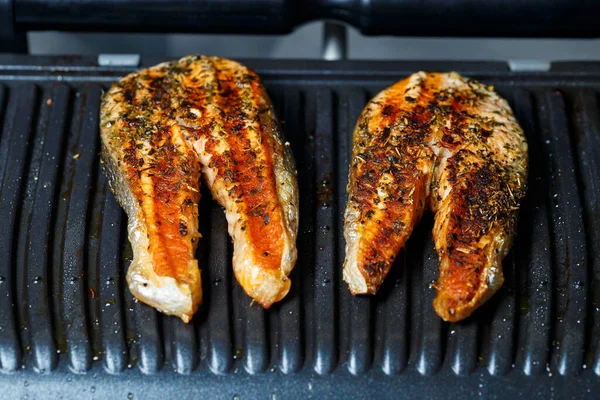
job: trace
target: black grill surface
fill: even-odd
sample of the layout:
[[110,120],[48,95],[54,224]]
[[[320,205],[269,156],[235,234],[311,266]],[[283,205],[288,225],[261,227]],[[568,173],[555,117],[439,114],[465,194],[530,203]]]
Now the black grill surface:
[[[514,73],[503,63],[246,61],[263,77],[293,150],[299,173],[301,216],[298,242],[299,256],[288,297],[267,311],[251,302],[234,279],[231,268],[232,247],[222,210],[205,190],[200,210],[202,236],[197,254],[202,271],[204,303],[189,326],[134,300],[123,281],[132,253],[126,237],[126,217],[110,193],[99,162],[98,113],[102,91],[133,68],[97,67],[91,58],[0,56],[0,389],[3,398],[200,398],[382,398],[453,397],[520,398],[543,397],[595,398],[600,390],[600,102],[600,64],[554,64],[548,73]],[[344,250],[342,224],[352,131],[358,116],[368,99],[392,82],[418,70],[455,70],[493,85],[512,104],[530,145],[530,177],[514,247],[504,263],[506,283],[495,297],[463,323],[443,323],[430,305],[435,292],[431,285],[437,276],[437,259],[431,238],[432,217],[423,218],[376,297],[353,297],[340,277]],[[161,60],[146,60],[147,67]]]

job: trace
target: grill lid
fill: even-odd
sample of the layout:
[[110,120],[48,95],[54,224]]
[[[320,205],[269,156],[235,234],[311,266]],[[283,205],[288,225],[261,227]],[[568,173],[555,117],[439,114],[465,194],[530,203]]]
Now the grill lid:
[[[227,398],[286,397],[418,397],[479,395],[506,398],[559,395],[590,397],[600,389],[600,242],[598,205],[600,201],[600,115],[597,95],[600,67],[563,64],[547,73],[512,73],[501,63],[359,62],[247,61],[263,77],[297,161],[301,199],[299,256],[288,297],[267,311],[251,303],[231,274],[231,246],[223,213],[205,190],[200,209],[202,238],[197,254],[203,273],[204,303],[189,326],[134,300],[123,281],[132,254],[125,234],[126,217],[110,193],[99,163],[98,112],[102,90],[132,69],[94,67],[92,59],[0,56],[0,221],[5,222],[0,242],[0,391],[11,396],[50,397],[161,397],[166,391],[178,397],[217,396]],[[432,217],[423,218],[376,297],[353,297],[340,277],[343,254],[342,217],[353,126],[367,100],[390,83],[418,70],[454,70],[493,85],[511,104],[527,136],[530,148],[530,187],[522,208],[516,244],[504,263],[506,282],[495,297],[463,323],[443,323],[430,306],[435,292],[431,285],[437,276],[437,259],[431,238]]]

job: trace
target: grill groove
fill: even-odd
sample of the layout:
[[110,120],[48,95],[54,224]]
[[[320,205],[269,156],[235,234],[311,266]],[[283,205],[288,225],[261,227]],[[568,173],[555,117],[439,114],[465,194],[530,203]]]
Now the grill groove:
[[[314,157],[316,194],[317,199],[314,230],[315,236],[315,244],[314,299],[314,305],[313,316],[315,324],[314,331],[315,336],[314,351],[314,369],[319,374],[326,374],[333,371],[338,356],[337,351],[336,334],[337,330],[336,317],[334,307],[322,307],[322,305],[335,305],[338,280],[337,267],[337,254],[335,246],[335,238],[339,233],[334,219],[335,212],[333,200],[334,190],[332,181],[334,175],[335,155],[331,150],[334,144],[333,109],[333,100],[332,91],[325,89],[318,89],[315,95],[316,104],[307,106],[315,113],[314,142],[315,153]],[[312,104],[312,99],[307,101]]]

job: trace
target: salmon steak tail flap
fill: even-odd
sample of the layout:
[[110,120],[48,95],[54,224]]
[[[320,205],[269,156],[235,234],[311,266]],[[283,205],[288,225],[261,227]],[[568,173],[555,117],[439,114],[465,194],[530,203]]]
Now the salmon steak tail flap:
[[495,92],[494,88],[454,73],[432,73],[418,72],[384,90],[368,103],[358,120],[354,131],[344,231],[346,246],[343,276],[353,294],[375,294],[384,280],[394,261],[426,209],[434,213],[433,239],[439,259],[439,277],[434,286],[438,291],[433,304],[438,315],[446,321],[458,321],[467,317],[494,294],[503,284],[502,261],[510,249],[515,234],[519,208],[526,191],[528,159],[526,138],[508,103]]
[[198,229],[200,190],[201,182],[208,187],[213,197],[224,209],[233,243],[233,267],[235,276],[246,293],[265,308],[285,297],[290,288],[289,275],[297,259],[296,241],[298,226],[298,191],[295,167],[289,144],[285,143],[271,102],[258,75],[243,65],[224,58],[200,56],[189,56],[176,61],[164,63],[128,75],[113,85],[104,96],[100,110],[103,165],[113,192],[128,216],[128,235],[134,253],[126,277],[129,288],[136,298],[166,314],[177,316],[188,323],[202,301],[201,271],[194,254],[201,236]]

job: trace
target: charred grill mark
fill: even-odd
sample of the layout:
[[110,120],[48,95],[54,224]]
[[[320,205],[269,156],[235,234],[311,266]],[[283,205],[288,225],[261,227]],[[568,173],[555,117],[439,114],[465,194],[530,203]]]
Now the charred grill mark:
[[384,145],[387,144],[388,141],[390,137],[391,130],[392,129],[388,126],[384,128],[380,137],[380,141],[384,143]]
[[191,244],[187,239],[189,229],[185,221],[197,217],[193,208],[189,208],[182,210],[180,196],[184,194],[186,201],[191,198],[191,202],[198,203],[200,196],[197,187],[199,183],[192,178],[199,176],[199,169],[194,156],[189,148],[177,145],[172,133],[170,132],[166,134],[165,143],[157,150],[162,156],[155,160],[153,183],[155,217],[157,222],[156,234],[150,244],[155,265],[155,270],[158,275],[174,276],[185,282],[187,275],[187,266],[189,261],[193,259]]
[[171,79],[166,75],[161,75],[163,76],[154,77],[150,82],[149,88],[152,94],[151,100],[154,106],[159,110],[161,114],[168,114],[171,107]]
[[359,213],[359,221],[365,242],[359,246],[358,252],[359,267],[367,281],[368,290],[374,293],[385,278],[398,252],[405,242],[424,209],[424,177],[416,167],[420,154],[419,150],[424,146],[430,117],[423,110],[421,99],[403,103],[407,80],[393,86],[380,102],[372,101],[365,109],[358,122],[354,140],[355,154],[351,171],[350,197]]
[[[264,165],[261,169],[260,174],[265,177],[264,183],[260,185],[261,190],[268,192],[275,203],[271,211],[266,213],[263,217],[264,227],[262,227],[264,233],[268,233],[271,238],[278,238],[275,243],[271,243],[271,250],[268,251],[269,255],[274,255],[274,259],[279,262],[282,258],[283,252],[284,219],[283,212],[279,201],[276,184],[275,169],[273,154],[283,154],[286,150],[276,139],[273,135],[278,135],[279,128],[273,110],[269,104],[263,107],[262,103],[268,96],[259,78],[254,72],[249,70],[245,77],[248,81],[251,89],[253,106],[258,111],[258,124],[260,141],[263,145]],[[248,156],[248,163],[255,163],[256,155],[249,151]],[[277,262],[272,265],[278,269]]]
[[[368,286],[373,288],[377,288],[381,285],[391,266],[390,262],[382,258],[380,254],[375,250],[374,250],[366,257],[362,267],[364,274],[367,278],[368,282]],[[372,291],[373,295],[376,291],[376,289]]]
[[[146,215],[150,239],[150,253],[153,259],[155,272],[162,276],[173,276],[183,283],[188,279],[187,264],[193,259],[191,237],[195,235],[185,221],[197,219],[197,208],[187,206],[199,200],[198,183],[192,178],[199,173],[196,159],[189,148],[176,143],[171,130],[175,108],[172,103],[173,97],[178,95],[180,88],[177,78],[159,70],[146,70],[123,80],[115,86],[119,91],[114,99],[122,110],[119,115],[121,122],[113,121],[116,141],[120,143],[122,159],[130,186]],[[183,201],[178,197],[183,194],[185,196]]]
[[139,164],[139,160],[137,156],[138,151],[136,145],[135,146],[135,141],[131,140],[129,146],[124,148],[124,151],[123,160],[126,164],[130,166],[135,167]]
[[[497,170],[494,165],[488,162],[482,165],[475,164],[471,165],[472,171],[466,176],[458,177],[457,167],[453,162],[449,182],[454,186],[458,186],[460,195],[465,197],[466,205],[465,220],[468,224],[464,230],[472,233],[470,238],[475,239],[488,233],[489,223],[499,221],[508,223],[516,218],[517,200],[511,196],[502,179],[502,175]],[[468,178],[468,185],[464,189],[460,179]]]
[[[507,191],[503,190],[504,184],[490,163],[474,163],[466,165],[467,171],[460,171],[458,162],[465,162],[459,156],[456,160],[451,160],[449,181],[453,186],[455,191],[451,199],[452,203],[446,235],[446,252],[449,259],[446,270],[441,272],[444,279],[441,288],[446,289],[455,294],[460,301],[470,301],[476,293],[482,282],[484,268],[494,261],[487,257],[483,249],[488,245],[481,242],[482,238],[489,236],[513,234],[517,216],[516,212],[517,206]],[[470,183],[465,188],[459,179],[465,179]],[[458,177],[459,172],[462,176]]]
[[444,144],[450,145],[454,144],[454,140],[452,135],[447,133],[445,133],[442,137],[441,139],[442,145],[446,145]]
[[[256,249],[256,254],[263,257],[262,264],[268,268],[279,269],[283,250],[283,245],[280,209],[273,199],[277,199],[273,163],[270,152],[275,151],[272,145],[271,139],[265,131],[265,118],[273,118],[271,113],[258,113],[258,105],[264,94],[261,84],[251,71],[234,70],[226,65],[215,65],[217,81],[221,83],[216,102],[218,107],[226,117],[223,120],[223,129],[226,133],[226,139],[230,150],[214,158],[213,165],[220,168],[220,175],[230,184],[229,192],[237,196],[233,201],[238,203],[241,210],[243,228],[251,238],[250,242]],[[258,142],[258,146],[251,146],[252,136]]]
[[394,106],[388,104],[388,105],[385,106],[382,112],[382,115],[385,117],[389,117],[393,118],[395,114],[395,110],[396,111]]
[[136,95],[136,86],[135,81],[131,80],[124,86],[123,91],[123,96],[126,102],[132,105]]

